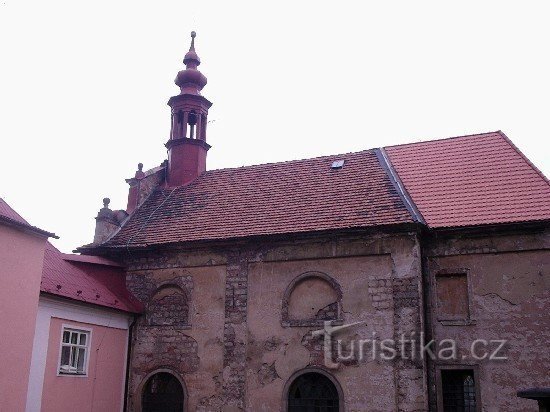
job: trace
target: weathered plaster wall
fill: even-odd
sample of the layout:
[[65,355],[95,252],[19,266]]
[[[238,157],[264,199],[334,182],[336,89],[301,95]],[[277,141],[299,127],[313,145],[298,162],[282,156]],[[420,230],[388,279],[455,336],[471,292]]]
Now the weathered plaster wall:
[[[370,280],[392,278],[392,261],[389,255],[372,255],[374,256],[253,263],[249,268],[248,334],[247,391],[247,410],[278,410],[284,386],[292,374],[301,369],[312,366],[324,366],[323,357],[319,350],[313,350],[308,341],[311,337],[311,330],[321,330],[322,326],[290,327],[281,325],[281,307],[284,292],[293,279],[305,272],[316,271],[330,275],[342,288],[342,307],[344,323],[362,322],[339,336],[342,340],[371,338],[373,333],[384,339],[393,337],[393,309],[376,310],[373,305],[373,295],[368,293]],[[368,355],[362,363],[347,365],[331,371],[342,387],[348,410],[363,410],[367,407],[371,410],[388,410],[388,393],[396,394],[392,362],[371,360]],[[301,294],[303,304],[308,303],[309,291],[295,290]],[[322,339],[312,338],[316,344],[322,345]],[[310,313],[304,310],[307,318]]]
[[[348,337],[371,338],[374,331],[379,338],[396,338],[398,333],[422,330],[422,296],[419,246],[415,235],[378,235],[349,238],[317,238],[309,240],[235,245],[231,248],[222,246],[215,249],[175,250],[135,253],[129,258],[128,286],[147,306],[158,288],[175,285],[185,291],[190,301],[188,325],[147,325],[147,316],[140,319],[134,337],[131,370],[131,404],[139,411],[140,391],[146,376],[155,370],[170,369],[181,377],[187,388],[187,407],[191,410],[234,410],[279,411],[283,409],[284,388],[292,374],[306,367],[324,367],[322,340],[310,333],[321,328],[323,317],[336,315],[344,322],[362,322],[350,330]],[[335,370],[328,370],[343,388],[346,411],[405,411],[426,410],[425,379],[422,363],[397,359],[392,361],[371,360],[351,361]],[[318,318],[311,321],[311,311],[305,311],[304,316],[308,321],[297,326],[284,325],[282,312],[285,291],[297,276],[312,270],[327,275],[339,286],[339,291],[329,293],[331,302],[336,296],[338,304],[325,306]],[[299,286],[297,292],[322,305],[314,296],[316,291],[325,291],[327,284],[315,282]],[[292,316],[296,316],[299,305],[290,298]]]
[[[186,266],[184,262],[184,266],[167,269],[138,270],[130,271],[127,276],[129,288],[151,309],[149,303],[157,303],[154,299],[156,289],[177,286],[184,291],[188,300],[188,319],[185,325],[177,321],[151,325],[147,316],[140,319],[133,337],[133,345],[131,365],[131,404],[134,410],[139,410],[141,388],[147,375],[155,370],[166,368],[183,377],[185,384],[189,388],[186,406],[191,410],[196,410],[211,397],[221,397],[220,389],[221,375],[223,367],[223,329],[224,325],[225,265],[216,265],[205,267]],[[168,265],[154,259],[155,267]]]
[[[518,390],[534,387],[550,387],[550,352],[548,348],[550,338],[550,232],[546,230],[537,234],[523,234],[468,237],[434,240],[427,250],[427,266],[429,271],[431,332],[436,340],[448,338],[456,340],[459,348],[459,361],[440,361],[430,363],[432,408],[436,406],[435,365],[443,366],[449,364],[476,365],[479,369],[481,400],[484,411],[537,411],[536,402],[522,399],[515,396]],[[435,305],[435,276],[440,273],[450,273],[467,271],[470,309],[470,321],[452,325],[440,319],[441,315]],[[475,360],[470,356],[470,346],[475,339],[497,340],[504,339],[508,341],[503,352],[509,360]]]

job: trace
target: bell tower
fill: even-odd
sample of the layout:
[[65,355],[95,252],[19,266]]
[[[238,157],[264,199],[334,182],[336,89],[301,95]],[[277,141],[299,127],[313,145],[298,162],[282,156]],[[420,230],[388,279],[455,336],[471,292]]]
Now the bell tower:
[[201,62],[195,50],[194,42],[196,34],[193,30],[191,34],[191,46],[184,58],[183,62],[186,68],[178,73],[175,82],[180,88],[180,94],[169,99],[168,104],[171,108],[171,129],[170,138],[165,145],[168,151],[167,186],[172,187],[180,186],[190,183],[206,170],[206,156],[210,146],[206,142],[206,131],[208,110],[213,104],[199,93],[207,83],[207,79],[197,68]]

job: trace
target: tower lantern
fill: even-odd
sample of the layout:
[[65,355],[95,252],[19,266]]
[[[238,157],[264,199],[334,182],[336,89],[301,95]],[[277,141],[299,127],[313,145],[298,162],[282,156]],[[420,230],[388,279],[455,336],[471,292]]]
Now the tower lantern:
[[210,146],[206,142],[206,131],[208,111],[212,104],[200,92],[207,83],[207,78],[197,69],[201,62],[195,50],[195,40],[196,34],[193,30],[191,34],[191,45],[183,60],[186,68],[177,74],[175,82],[180,88],[180,94],[169,99],[168,104],[171,108],[171,129],[170,138],[166,144],[168,151],[167,185],[171,187],[181,186],[191,182],[206,170],[206,156]]

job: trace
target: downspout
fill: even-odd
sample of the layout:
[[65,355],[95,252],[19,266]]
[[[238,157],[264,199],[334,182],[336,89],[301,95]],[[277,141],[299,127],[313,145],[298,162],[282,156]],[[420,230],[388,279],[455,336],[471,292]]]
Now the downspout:
[[138,317],[134,314],[132,318],[132,322],[129,326],[128,332],[127,353],[125,377],[124,396],[123,411],[127,412],[129,411],[128,406],[128,401],[130,377],[130,368],[132,347],[133,330]]
[[[429,229],[423,229],[420,234],[421,268],[423,296],[424,337],[425,344],[431,341],[434,335],[433,326],[433,315],[432,308],[433,304],[432,297],[432,286],[428,260],[429,258],[427,252],[432,242],[431,241],[433,234]],[[437,393],[435,371],[435,364],[433,359],[426,355],[423,360],[426,373],[427,396],[428,410],[437,410]]]

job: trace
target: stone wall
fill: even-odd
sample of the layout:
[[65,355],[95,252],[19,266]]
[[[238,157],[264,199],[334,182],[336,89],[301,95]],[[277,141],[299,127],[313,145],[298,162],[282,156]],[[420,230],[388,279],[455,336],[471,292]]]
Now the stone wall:
[[[426,410],[424,366],[398,359],[388,360],[355,357],[332,368],[325,363],[323,337],[315,334],[329,318],[335,326],[350,323],[358,323],[338,334],[343,350],[350,350],[351,340],[397,338],[398,333],[422,330],[421,302],[422,298],[419,246],[414,233],[401,235],[369,235],[335,239],[321,238],[272,243],[243,244],[239,246],[134,253],[127,257],[128,270],[127,283],[132,292],[145,303],[148,313],[137,322],[131,359],[130,406],[139,411],[141,390],[147,377],[156,370],[170,370],[186,383],[186,406],[189,410],[228,411],[234,410],[279,411],[283,409],[291,376],[301,370],[316,368],[326,371],[342,389],[346,411]],[[167,311],[161,307],[164,301],[154,297],[181,290],[187,301],[175,306],[169,298]],[[188,317],[187,321],[148,321],[160,317],[151,312],[174,313],[186,306],[188,313],[181,309],[181,319]],[[302,308],[305,317],[296,320],[297,308]],[[333,343],[331,350],[332,360],[336,360],[336,347]]]
[[[515,396],[518,390],[534,387],[550,387],[550,352],[548,348],[550,337],[550,230],[531,230],[527,232],[460,235],[455,234],[429,239],[426,244],[425,259],[429,325],[427,330],[437,342],[447,338],[456,340],[458,349],[458,360],[440,360],[429,363],[430,405],[434,411],[441,398],[440,369],[450,367],[469,367],[477,371],[480,407],[488,411],[537,411],[536,402],[522,399]],[[494,340],[506,340],[506,344],[499,353],[507,360],[474,359],[470,350],[472,343],[475,339]],[[444,286],[438,281],[455,275],[455,291],[445,295]],[[488,355],[497,348],[498,342],[488,346]],[[484,355],[483,346],[475,355]],[[464,288],[459,288],[458,278],[464,283]],[[459,306],[463,307],[461,311],[448,309]]]

